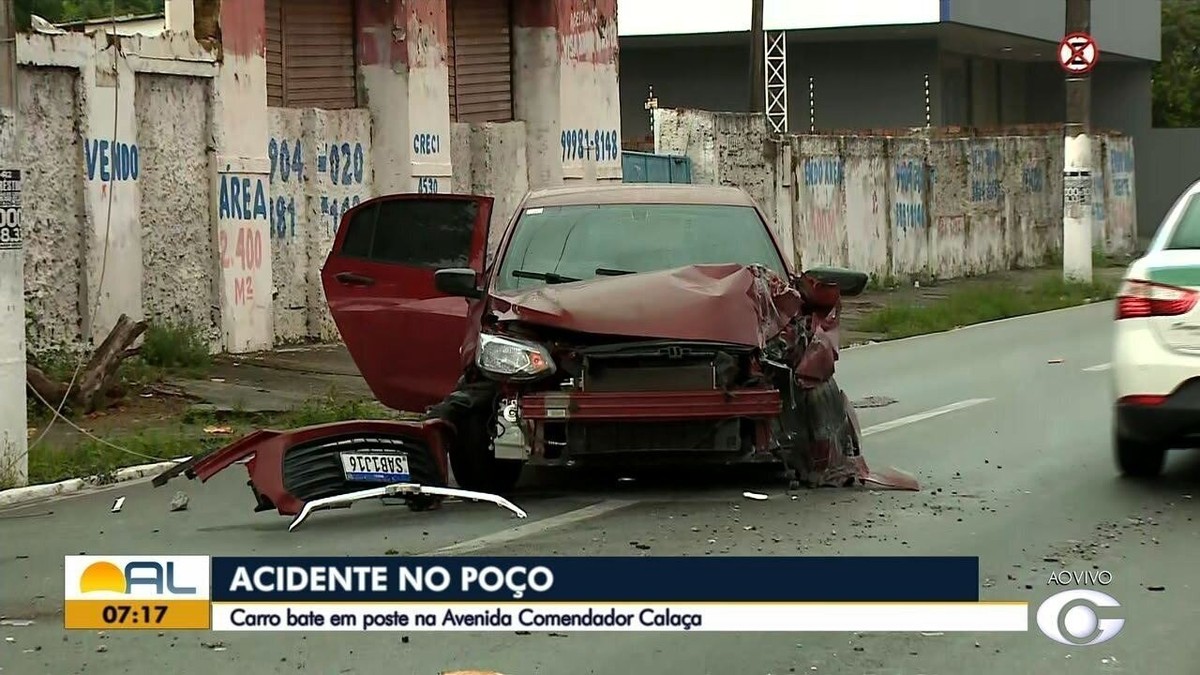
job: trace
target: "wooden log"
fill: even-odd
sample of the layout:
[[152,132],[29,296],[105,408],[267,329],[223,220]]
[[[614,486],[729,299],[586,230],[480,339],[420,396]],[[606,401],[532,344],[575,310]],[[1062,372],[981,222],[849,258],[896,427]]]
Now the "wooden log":
[[105,407],[109,392],[118,391],[117,372],[122,361],[132,354],[129,347],[146,331],[148,324],[144,321],[134,321],[126,315],[122,314],[103,342],[93,353],[88,362],[81,370],[69,392],[67,384],[56,382],[47,377],[43,371],[32,365],[27,365],[27,383],[51,405],[58,406],[65,396],[72,408],[84,413],[89,413]]

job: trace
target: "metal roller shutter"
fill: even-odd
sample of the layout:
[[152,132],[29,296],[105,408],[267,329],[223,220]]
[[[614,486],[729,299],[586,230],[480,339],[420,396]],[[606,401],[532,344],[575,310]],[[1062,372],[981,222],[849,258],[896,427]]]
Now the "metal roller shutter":
[[511,8],[508,0],[450,0],[448,22],[451,36],[448,54],[451,120],[461,122],[507,122],[513,119],[511,60]]
[[354,0],[266,0],[267,33],[267,71],[268,105],[302,108],[343,109],[357,107]]
[[283,46],[281,0],[267,0],[265,4],[266,33],[267,45],[266,53],[267,71],[267,90],[268,106],[279,107],[284,106],[284,91]]

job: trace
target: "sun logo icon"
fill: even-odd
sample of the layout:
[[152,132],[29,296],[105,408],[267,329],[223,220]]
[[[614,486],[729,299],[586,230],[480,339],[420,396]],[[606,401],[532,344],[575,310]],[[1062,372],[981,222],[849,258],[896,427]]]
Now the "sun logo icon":
[[127,593],[128,587],[125,573],[113,563],[105,561],[99,561],[88,566],[80,576],[79,586],[81,593],[106,592],[123,594]]

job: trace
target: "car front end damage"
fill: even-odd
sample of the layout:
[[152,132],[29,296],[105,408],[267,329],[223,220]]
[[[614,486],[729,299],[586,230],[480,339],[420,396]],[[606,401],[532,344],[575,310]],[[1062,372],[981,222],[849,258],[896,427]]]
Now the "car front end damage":
[[[470,390],[476,409],[497,410],[492,420],[495,457],[533,465],[642,467],[661,464],[700,464],[783,463],[797,482],[815,486],[866,483],[915,490],[916,482],[903,474],[872,475],[861,456],[861,436],[852,405],[833,380],[840,302],[838,286],[803,276],[799,290],[760,266],[703,266],[548,288],[506,300],[475,346],[475,379],[459,393]],[[604,308],[604,297],[627,299],[634,290],[658,299],[623,316]],[[626,336],[585,332],[600,327],[624,329]],[[627,337],[641,328],[642,338]]]

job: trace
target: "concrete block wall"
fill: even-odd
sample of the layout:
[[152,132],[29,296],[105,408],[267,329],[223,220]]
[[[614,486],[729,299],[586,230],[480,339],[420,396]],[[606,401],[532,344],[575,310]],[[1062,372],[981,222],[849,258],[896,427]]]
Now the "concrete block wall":
[[[1041,264],[1061,250],[1062,138],[1057,136],[944,137],[921,133],[905,136],[768,135],[762,116],[687,110],[658,110],[655,127],[656,151],[691,156],[696,182],[741,186],[761,205],[799,267],[842,265],[867,271],[880,280],[930,275],[946,279]],[[1098,137],[1094,212],[1097,250],[1112,254],[1129,253],[1134,247],[1136,210],[1132,140],[1124,137]]]
[[342,214],[362,201],[374,197],[370,113],[362,109],[332,111],[311,109],[268,108],[270,136],[266,153],[270,162],[270,203],[271,261],[273,269],[273,315],[276,344],[312,339],[333,340],[339,337],[328,310],[320,277],[320,270],[331,248]]
[[188,36],[172,35],[160,38],[126,38],[118,50],[101,35],[21,35],[18,39],[18,93],[22,119],[20,153],[25,171],[23,185],[27,319],[31,350],[78,349],[105,336],[122,312],[136,319],[165,316],[194,323],[216,343],[218,336],[215,292],[211,271],[213,257],[208,156],[210,89],[218,70],[213,56]]

